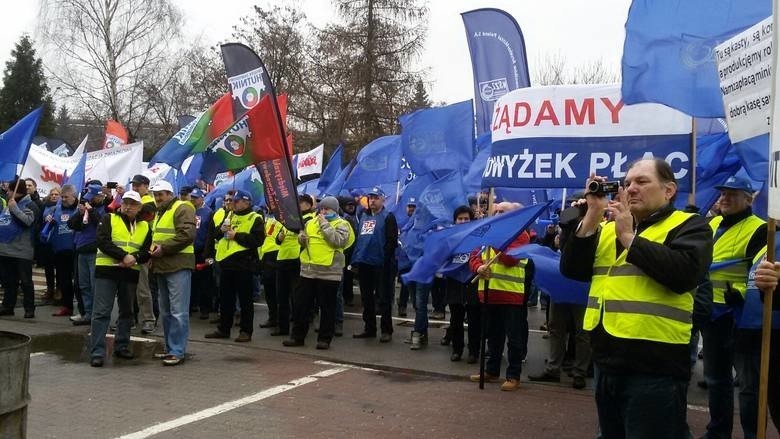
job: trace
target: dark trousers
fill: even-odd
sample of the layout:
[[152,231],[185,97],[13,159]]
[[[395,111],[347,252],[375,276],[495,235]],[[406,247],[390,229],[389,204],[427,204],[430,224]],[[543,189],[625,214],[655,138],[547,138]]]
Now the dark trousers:
[[500,376],[500,370],[505,340],[507,347],[507,356],[508,364],[505,378],[520,379],[522,367],[522,361],[525,357],[527,352],[527,343],[528,329],[527,314],[528,310],[526,306],[516,305],[487,305],[487,320],[488,330],[487,337],[489,357],[486,363],[486,373],[495,376]]
[[15,308],[17,300],[17,290],[20,284],[23,294],[23,305],[26,312],[32,312],[35,310],[34,291],[32,276],[32,269],[33,261],[24,259],[0,256],[0,274],[3,278],[4,294],[2,305],[4,309],[11,309]]
[[409,289],[407,285],[401,281],[400,277],[410,271],[409,269],[399,270],[398,276],[401,286],[399,294],[398,305],[398,310],[405,310],[410,301],[414,307],[415,305],[415,301],[414,292]]
[[62,293],[62,306],[72,311],[75,292],[73,278],[74,280],[74,254],[71,252],[61,252],[55,254],[56,282]]
[[130,342],[130,332],[133,316],[133,303],[135,299],[137,284],[128,282],[120,279],[95,278],[95,292],[91,324],[90,345],[91,357],[103,358],[106,354],[106,348],[105,337],[109,327],[115,296],[118,304],[118,311],[117,328],[114,341],[114,351],[128,349]]
[[673,377],[641,374],[615,374],[599,369],[595,375],[595,394],[601,438],[606,439],[622,438],[651,439],[661,438],[676,439],[689,439],[689,432],[686,418],[687,410],[687,380]]
[[[735,364],[740,382],[739,395],[740,421],[745,439],[752,439],[757,436],[758,414],[758,398],[760,378],[760,352],[736,352],[735,357]],[[770,355],[767,395],[768,410],[776,430],[780,431],[780,352],[772,351]],[[778,329],[772,332],[772,344],[774,344],[774,338],[780,336]]]
[[432,284],[431,291],[431,302],[434,312],[445,312],[446,304],[446,278],[435,277]]
[[732,371],[734,360],[734,317],[729,313],[715,320],[706,323],[700,328],[703,341],[703,362],[704,376],[707,383],[708,400],[710,420],[707,426],[706,438],[730,438],[732,434],[734,410],[734,387]]
[[563,303],[552,303],[548,325],[550,334],[549,338],[550,354],[546,372],[555,375],[559,375],[563,364],[571,350],[572,343],[574,339],[574,350],[575,354],[573,372],[575,376],[586,377],[591,359],[591,352],[589,332],[583,329],[583,321],[586,308],[582,305]]
[[[191,293],[190,302],[190,307],[198,306],[200,313],[204,314],[215,311],[215,299],[216,285],[214,279],[213,266],[206,265],[202,270],[193,270],[192,275]],[[196,264],[201,264],[205,262],[203,255],[203,250],[196,250]]]
[[276,279],[277,321],[280,333],[289,333],[290,327],[290,319],[291,299],[294,299],[294,294],[299,284],[300,262],[297,260],[293,261],[283,261],[279,263],[276,272]]
[[468,350],[470,355],[478,356],[480,351],[480,339],[481,317],[480,308],[478,304],[470,304],[466,305],[459,303],[450,303],[450,325],[449,332],[451,339],[453,353],[463,354],[464,346],[464,318],[468,316],[469,327],[468,334]]
[[345,267],[342,272],[341,292],[345,305],[352,305],[354,299],[353,282],[354,276],[354,272],[350,270]]
[[308,332],[309,328],[312,309],[316,300],[320,310],[320,316],[318,340],[330,343],[334,335],[336,302],[339,286],[339,281],[333,281],[301,277],[296,294],[294,313],[295,314],[291,337],[297,340],[304,340]]
[[267,266],[263,267],[261,279],[265,296],[265,300],[268,307],[268,321],[274,325],[278,325],[278,315],[279,311],[278,306],[277,279],[277,269]]
[[363,306],[363,310],[364,332],[371,334],[376,334],[376,312],[378,307],[380,315],[380,328],[382,333],[393,334],[393,326],[391,313],[394,294],[393,288],[395,275],[394,267],[374,266],[360,263],[358,269],[358,274],[361,299]]
[[222,293],[220,298],[221,302],[221,310],[219,327],[220,333],[229,334],[233,324],[233,312],[227,310],[235,310],[236,306],[236,295],[240,305],[240,331],[247,334],[252,335],[253,329],[254,307],[252,293],[253,272],[249,271],[227,270],[223,268],[221,271],[220,283]]

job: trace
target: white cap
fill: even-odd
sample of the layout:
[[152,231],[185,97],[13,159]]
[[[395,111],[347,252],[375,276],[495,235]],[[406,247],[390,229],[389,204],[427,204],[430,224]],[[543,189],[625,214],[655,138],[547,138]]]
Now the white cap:
[[157,182],[149,189],[153,192],[167,191],[173,193],[173,189],[172,185],[168,182],[164,180],[161,180]]
[[141,197],[139,193],[135,191],[125,191],[123,194],[122,199],[128,199],[133,200],[139,203],[141,203]]

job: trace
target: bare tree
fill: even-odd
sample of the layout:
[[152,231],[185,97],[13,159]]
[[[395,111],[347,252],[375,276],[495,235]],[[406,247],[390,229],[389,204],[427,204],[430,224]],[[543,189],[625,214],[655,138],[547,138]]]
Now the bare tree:
[[592,60],[580,65],[569,68],[566,57],[559,53],[553,53],[547,55],[541,63],[537,64],[537,68],[532,71],[533,80],[532,85],[588,84],[605,84],[619,82],[620,78],[619,74],[607,66],[602,59]]
[[170,57],[169,49],[178,37],[181,20],[181,14],[170,0],[41,0],[39,15],[39,35],[50,49],[47,64],[54,80],[68,97],[78,105],[79,109],[97,120],[112,118],[123,123],[134,138],[142,125],[157,118],[150,105],[150,88],[163,89],[170,78],[164,76],[177,74],[167,66],[166,59]]

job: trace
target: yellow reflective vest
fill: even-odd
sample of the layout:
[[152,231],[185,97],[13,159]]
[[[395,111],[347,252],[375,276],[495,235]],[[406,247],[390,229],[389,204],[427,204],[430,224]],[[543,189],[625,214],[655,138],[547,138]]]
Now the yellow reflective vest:
[[265,254],[280,250],[280,246],[276,242],[276,236],[282,225],[272,217],[269,217],[266,221],[264,227],[265,235],[266,235],[262,245],[258,250],[258,254],[261,261]]
[[[285,227],[281,226],[285,233],[284,238],[280,245],[277,256],[278,261],[299,259],[301,249],[298,241],[298,234],[291,231]],[[304,220],[311,220],[315,214],[310,212],[302,216]]]
[[156,203],[154,197],[148,193],[141,197],[141,201],[142,205],[145,204],[150,203],[156,205]]
[[[112,241],[114,244],[128,253],[133,253],[139,251],[142,247],[149,230],[149,225],[147,221],[135,221],[135,226],[129,229],[122,218],[117,214],[111,213],[110,216],[112,235]],[[96,256],[96,266],[113,266],[121,262],[103,253],[98,249]],[[140,266],[137,264],[130,268],[140,271]]]
[[[233,240],[228,240],[223,236],[216,242],[216,254],[215,258],[217,261],[221,261],[233,254],[248,249]],[[238,233],[250,233],[253,225],[256,219],[259,215],[254,212],[249,212],[249,213],[242,215],[235,214],[231,216],[231,228]]]
[[[177,198],[161,216],[159,212],[156,215],[153,226],[153,242],[160,243],[175,237],[174,212],[184,203]],[[194,254],[194,245],[191,243],[178,253],[190,254]]]
[[[599,237],[587,307],[584,319],[584,330],[593,330],[601,322],[606,332],[615,337],[629,339],[636,339],[675,344],[689,344],[691,335],[693,303],[693,295],[691,291],[680,294],[670,290],[645,274],[639,267],[626,262],[627,253],[625,249],[616,258],[616,243],[615,222],[609,222],[602,227]],[[670,231],[687,221],[693,214],[675,211],[666,218],[646,228],[638,236],[659,244],[664,243]]]
[[[766,222],[755,215],[751,215],[728,228],[714,243],[713,250],[713,263],[739,259],[744,260],[740,263],[730,265],[719,269],[710,271],[710,279],[713,290],[713,302],[719,304],[725,304],[725,293],[727,286],[727,282],[744,297],[746,292],[748,271],[752,265],[751,261],[745,261],[746,253],[749,242],[756,230]],[[722,215],[712,219],[709,224],[715,234],[723,219]]]
[[[489,289],[522,295],[524,295],[525,279],[525,269],[528,259],[520,259],[518,265],[509,267],[502,264],[497,261],[490,265]],[[492,247],[487,247],[482,253],[481,257],[483,262],[487,262],[495,256],[496,252]],[[479,291],[485,292],[485,279],[480,279],[478,287]]]
[[306,250],[301,252],[300,257],[302,263],[324,266],[332,266],[334,255],[337,252],[343,253],[343,251],[353,245],[355,240],[355,236],[351,226],[347,221],[342,218],[338,218],[329,223],[334,229],[340,225],[345,225],[349,231],[349,236],[348,241],[344,247],[332,247],[324,238],[318,220],[313,219],[307,222],[305,230],[308,237],[308,241]]

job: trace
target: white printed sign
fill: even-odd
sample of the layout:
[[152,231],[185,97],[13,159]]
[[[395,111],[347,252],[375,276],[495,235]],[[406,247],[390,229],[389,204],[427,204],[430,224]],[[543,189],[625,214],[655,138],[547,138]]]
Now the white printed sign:
[[324,144],[322,144],[305,153],[296,154],[296,159],[294,160],[296,164],[297,176],[299,178],[303,176],[314,174],[321,174],[323,158]]
[[773,27],[772,17],[769,17],[721,44],[715,47],[715,52],[721,92],[723,97],[725,114],[728,125],[729,136],[734,143],[769,132],[770,120],[772,77],[771,79]]
[[[780,116],[780,107],[780,99],[775,99],[772,104],[772,121],[770,137],[769,154],[769,168],[768,179],[766,183],[768,190],[768,216],[775,219],[780,219]],[[776,93],[780,88],[780,84],[777,83],[778,78],[776,74],[772,82],[772,93]],[[772,67],[776,72],[779,67],[778,58],[776,55],[772,57]],[[777,34],[774,34],[772,38],[775,45],[777,45]],[[773,21],[774,26],[777,26],[777,22]],[[774,17],[778,16],[777,12]]]

